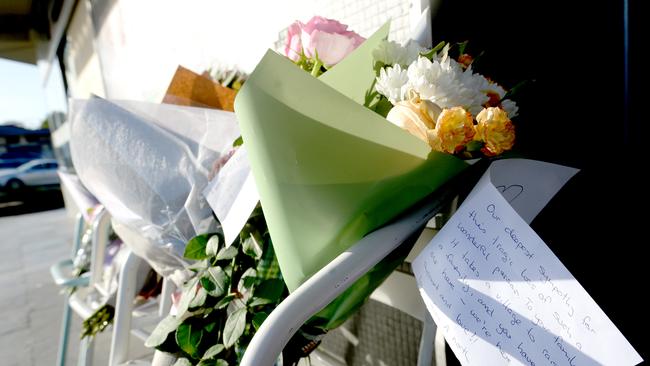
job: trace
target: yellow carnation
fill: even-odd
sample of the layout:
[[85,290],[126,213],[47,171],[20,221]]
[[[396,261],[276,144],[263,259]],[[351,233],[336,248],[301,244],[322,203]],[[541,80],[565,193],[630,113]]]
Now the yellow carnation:
[[468,111],[461,107],[454,107],[449,109],[444,109],[437,119],[436,128],[428,132],[429,143],[433,149],[453,154],[463,149],[466,144],[471,141],[475,133],[472,116]]
[[475,117],[478,123],[476,126],[476,139],[483,141],[485,145],[482,149],[483,153],[488,156],[493,156],[498,155],[512,148],[515,141],[515,129],[512,121],[508,118],[508,114],[502,109],[498,107],[489,107],[484,109]]

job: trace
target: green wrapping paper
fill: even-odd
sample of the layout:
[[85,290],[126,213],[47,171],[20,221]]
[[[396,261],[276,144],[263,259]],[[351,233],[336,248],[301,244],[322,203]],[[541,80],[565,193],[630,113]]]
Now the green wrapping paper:
[[[267,52],[236,98],[235,108],[268,225],[283,276],[290,290],[294,290],[312,275],[367,234],[381,226],[435,190],[467,167],[465,162],[451,155],[432,151],[427,144],[363,106],[363,98],[374,77],[371,52],[389,31],[386,25],[344,60],[318,79],[297,67],[289,60],[271,51]],[[315,317],[315,325],[330,329],[339,325],[354,311],[403,259],[407,253],[394,253],[359,280],[347,291]]]

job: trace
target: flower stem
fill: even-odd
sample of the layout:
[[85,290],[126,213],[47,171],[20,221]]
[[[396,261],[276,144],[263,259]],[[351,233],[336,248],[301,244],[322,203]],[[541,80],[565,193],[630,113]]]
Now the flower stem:
[[313,67],[311,71],[311,75],[315,77],[318,77],[321,73],[321,68],[323,65],[323,64],[320,60],[316,59],[316,60]]

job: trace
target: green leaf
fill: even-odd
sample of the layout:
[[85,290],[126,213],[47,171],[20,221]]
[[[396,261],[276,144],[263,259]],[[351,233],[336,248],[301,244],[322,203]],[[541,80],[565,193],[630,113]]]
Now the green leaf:
[[209,267],[209,263],[208,260],[200,260],[202,261],[198,261],[191,264],[187,267],[186,268],[195,272],[199,272],[208,268]]
[[242,243],[243,247],[243,252],[248,255],[256,259],[260,259],[262,255],[262,251],[261,238],[255,233],[251,233],[251,235],[246,238]]
[[258,203],[249,217],[249,221],[252,219],[259,218],[257,217],[263,216],[260,218],[264,219],[263,215],[263,211],[261,205]]
[[167,353],[175,354],[179,354],[182,352],[176,342],[175,337],[175,328],[174,331],[170,332],[167,336],[166,340],[161,344],[155,347],[156,350]]
[[377,113],[383,117],[385,118],[393,107],[393,104],[384,96],[383,96],[373,105],[372,109]]
[[264,305],[272,303],[272,301],[268,299],[264,298],[257,298],[253,297],[252,299],[253,300],[249,302],[248,306],[252,308],[253,307]]
[[201,360],[198,364],[197,366],[229,366],[229,363],[226,361],[222,359],[219,359],[215,360]]
[[243,143],[243,139],[241,136],[239,137],[233,142],[232,146],[234,147],[241,146]]
[[192,278],[189,282],[185,284],[181,296],[177,310],[177,316],[182,317],[188,309],[191,302],[194,298],[197,290],[196,286],[198,282],[198,278]]
[[370,107],[373,102],[380,94],[376,91],[374,91],[375,83],[374,81],[370,88],[366,93],[364,99],[364,107],[366,107],[372,109]]
[[202,315],[202,316],[204,319],[208,317],[215,309],[207,304],[208,300],[206,298],[206,304],[204,304],[202,308],[197,309],[197,315]]
[[479,151],[484,145],[485,144],[481,141],[474,140],[467,143],[466,148],[466,150],[470,152]]
[[224,350],[225,347],[221,344],[216,344],[208,349],[204,354],[202,357],[202,360],[206,360],[214,358],[217,355]]
[[232,245],[221,249],[218,253],[216,257],[217,260],[229,260],[235,258],[238,253],[238,249]]
[[471,64],[473,69],[476,70],[477,70],[479,66],[478,66],[481,62],[484,55],[485,55],[485,51],[481,51],[478,55],[472,57],[472,62]]
[[241,276],[240,280],[237,287],[238,291],[242,292],[247,289],[250,289],[255,283],[257,279],[256,277],[257,275],[257,271],[253,268],[248,268]]
[[169,334],[177,329],[181,322],[180,318],[172,315],[168,315],[168,316],[161,320],[148,338],[145,342],[145,346],[151,348],[156,347],[163,343],[166,339]]
[[200,279],[201,285],[208,293],[213,292],[216,287],[216,286],[211,280],[208,274]]
[[185,352],[193,357],[197,354],[199,345],[201,341],[203,334],[203,329],[197,326],[186,321],[179,325],[178,329],[176,331],[176,341],[179,347]]
[[222,359],[219,359],[215,360],[202,360],[196,365],[199,366],[229,366],[229,363],[226,361]]
[[256,331],[257,330],[260,329],[259,328],[267,317],[268,317],[269,314],[262,312],[258,312],[253,316],[252,323]]
[[207,298],[207,292],[203,287],[199,288],[191,302],[189,304],[189,308],[196,308],[201,307],[204,305]]
[[461,55],[465,54],[465,52],[467,45],[469,41],[466,40],[466,41],[458,43],[457,44],[459,48],[459,55]]
[[216,310],[217,309],[222,309],[228,306],[236,297],[236,295],[234,294],[229,294],[225,296],[215,305]]
[[227,318],[223,332],[223,341],[226,348],[233,346],[243,333],[245,328],[246,322],[246,316],[247,312],[245,308],[241,308],[233,313]]
[[225,273],[229,276],[228,277],[232,278],[233,268],[233,267],[232,263],[230,263],[224,268],[223,268]]
[[225,272],[223,271],[221,267],[212,267],[207,270],[208,275],[207,277],[214,286],[214,288],[208,291],[209,295],[215,297],[219,297],[225,294],[228,289],[229,279]]
[[178,359],[177,359],[173,366],[192,366],[192,364],[188,359],[184,358],[180,358]]
[[220,237],[220,235],[214,235],[207,241],[206,248],[206,254],[209,256],[214,256],[218,253],[219,249],[219,246],[221,242]]
[[253,296],[256,298],[267,299],[271,302],[276,302],[281,299],[283,292],[284,294],[285,285],[282,279],[268,279],[261,283],[254,291]]
[[249,289],[258,282],[258,278],[257,277],[250,276],[242,278],[243,282],[243,288]]
[[431,60],[436,53],[443,49],[446,44],[444,41],[441,41],[434,47],[429,51],[425,53],[422,53],[421,56],[428,58]]
[[205,234],[199,235],[193,238],[188,242],[184,252],[184,257],[188,259],[199,260],[205,259],[209,256],[205,253],[208,240],[215,234],[209,233],[211,234]]
[[[380,70],[386,66],[387,66],[383,61],[375,61],[374,66],[373,64],[373,69],[375,72],[376,76],[379,76],[380,74]],[[393,66],[391,65],[387,65],[389,66]],[[376,79],[375,80],[376,82]]]
[[216,322],[212,322],[205,325],[204,328],[205,332],[210,333],[213,331],[217,323]]
[[536,80],[525,80],[520,82],[510,89],[510,91],[509,89],[501,100],[502,101],[506,99],[510,99],[520,94],[522,90],[523,90],[535,81]]
[[241,298],[237,298],[230,302],[226,311],[228,315],[229,316],[235,312],[241,309],[246,309],[246,304]]

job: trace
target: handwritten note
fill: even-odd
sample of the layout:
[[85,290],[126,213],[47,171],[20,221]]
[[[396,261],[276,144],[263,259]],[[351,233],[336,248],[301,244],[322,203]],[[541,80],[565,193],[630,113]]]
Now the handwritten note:
[[463,365],[492,365],[505,364],[535,366],[617,365],[636,365],[643,360],[594,301],[528,224],[577,170],[566,167],[523,159],[514,159],[494,162],[460,208],[414,261],[413,268],[421,294],[428,309],[455,354]]

